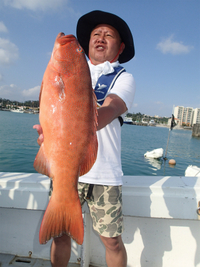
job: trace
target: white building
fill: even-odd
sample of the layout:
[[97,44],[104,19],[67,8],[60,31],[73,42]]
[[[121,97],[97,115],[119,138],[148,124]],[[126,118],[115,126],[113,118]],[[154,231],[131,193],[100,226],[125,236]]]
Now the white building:
[[200,124],[200,108],[197,108],[193,110],[193,124]]
[[194,124],[200,123],[200,108],[193,109],[192,107],[176,106],[174,109],[174,114],[175,120],[176,118],[179,123],[179,125],[183,125],[184,124],[188,126],[192,126]]

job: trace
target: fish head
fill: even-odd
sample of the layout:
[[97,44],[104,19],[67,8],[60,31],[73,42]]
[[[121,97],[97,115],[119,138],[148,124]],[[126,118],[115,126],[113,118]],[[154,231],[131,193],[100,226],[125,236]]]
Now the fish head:
[[82,62],[86,61],[86,59],[84,51],[82,48],[74,35],[66,35],[62,32],[57,35],[54,46],[50,61],[53,66],[60,72],[62,73],[64,72],[65,73],[69,71],[71,72],[73,70],[73,66],[83,65],[82,64]]

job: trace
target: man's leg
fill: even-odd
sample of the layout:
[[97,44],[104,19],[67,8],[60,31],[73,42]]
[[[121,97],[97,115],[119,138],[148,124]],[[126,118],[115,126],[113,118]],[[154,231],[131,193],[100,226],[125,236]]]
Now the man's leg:
[[[123,231],[123,226],[122,203],[122,186],[112,186],[94,185],[92,195],[89,201],[87,201],[90,210],[90,214],[92,218],[93,222],[93,226],[94,230],[98,232],[103,243],[106,249],[106,260],[108,267],[127,267],[127,256],[126,251],[124,245],[122,241],[121,235]],[[117,219],[113,222],[114,215]],[[109,231],[112,236],[114,237],[109,237]]]
[[100,237],[106,249],[106,260],[108,267],[126,267],[127,265],[127,255],[126,250],[123,243],[121,236],[114,237],[110,238],[101,236]]
[[68,235],[64,235],[60,237],[58,237],[53,239],[51,247],[51,261],[52,267],[67,267],[71,254],[71,239]]

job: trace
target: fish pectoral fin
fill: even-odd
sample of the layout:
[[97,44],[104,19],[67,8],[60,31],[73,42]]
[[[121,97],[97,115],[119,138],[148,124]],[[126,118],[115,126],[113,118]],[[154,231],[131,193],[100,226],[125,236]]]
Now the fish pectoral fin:
[[68,201],[62,204],[54,199],[54,191],[53,193],[46,210],[41,224],[39,235],[39,240],[40,244],[44,244],[52,238],[61,236],[67,234],[80,245],[83,243],[84,233],[84,228],[82,215],[82,211],[80,201],[77,194],[76,201],[72,202]]
[[43,143],[40,147],[39,151],[38,152],[34,161],[34,165],[33,165],[35,169],[38,173],[40,173],[44,175],[46,175],[51,178],[53,178],[53,175],[50,170],[50,165],[46,157],[44,152],[44,148]]
[[87,148],[87,151],[83,160],[80,167],[80,171],[79,176],[81,176],[87,173],[92,167],[96,160],[98,148],[98,143],[97,139],[96,132],[95,133],[89,144]]

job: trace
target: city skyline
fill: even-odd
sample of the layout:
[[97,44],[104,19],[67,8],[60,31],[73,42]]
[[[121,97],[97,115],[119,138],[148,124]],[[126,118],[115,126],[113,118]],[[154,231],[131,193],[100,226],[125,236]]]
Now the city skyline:
[[191,126],[195,124],[200,124],[200,108],[196,108],[180,106],[176,106],[174,109],[174,117],[176,121],[177,124],[181,125],[185,124],[186,125]]

